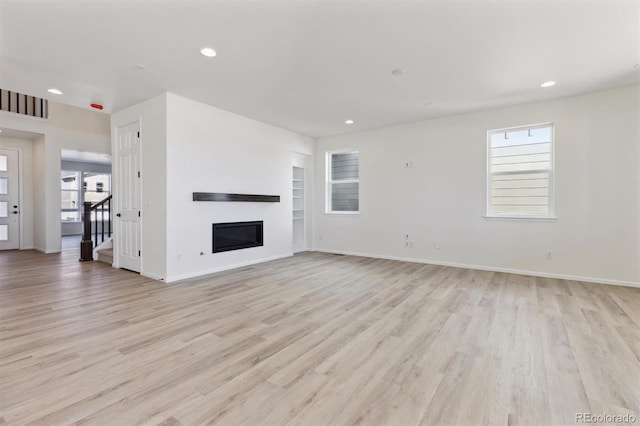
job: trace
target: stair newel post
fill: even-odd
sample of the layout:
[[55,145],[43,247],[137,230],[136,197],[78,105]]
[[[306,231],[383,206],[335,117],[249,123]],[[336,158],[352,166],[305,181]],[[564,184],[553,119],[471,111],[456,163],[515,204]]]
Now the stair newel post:
[[81,243],[81,254],[80,261],[93,261],[93,242],[91,236],[91,209],[92,205],[91,202],[83,202],[83,235]]

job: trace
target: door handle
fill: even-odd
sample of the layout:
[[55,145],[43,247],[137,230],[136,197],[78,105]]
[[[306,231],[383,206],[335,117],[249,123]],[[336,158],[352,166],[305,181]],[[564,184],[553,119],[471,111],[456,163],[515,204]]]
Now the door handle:
[[119,213],[116,214],[117,217],[121,217],[121,214]]

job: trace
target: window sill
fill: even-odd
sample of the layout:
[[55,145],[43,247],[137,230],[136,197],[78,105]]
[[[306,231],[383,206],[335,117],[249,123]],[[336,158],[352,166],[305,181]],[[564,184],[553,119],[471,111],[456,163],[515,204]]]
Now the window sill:
[[347,216],[351,216],[358,215],[361,213],[359,211],[355,212],[336,212],[333,211],[329,212],[325,212],[325,215]]
[[559,219],[554,216],[546,216],[542,217],[538,216],[494,216],[484,215],[484,219],[488,221],[521,221],[544,222],[549,222],[556,221]]

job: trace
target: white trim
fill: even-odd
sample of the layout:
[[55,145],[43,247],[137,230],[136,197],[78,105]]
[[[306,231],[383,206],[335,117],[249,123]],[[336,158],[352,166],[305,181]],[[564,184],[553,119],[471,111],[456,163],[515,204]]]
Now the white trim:
[[559,219],[555,216],[515,216],[511,215],[507,216],[489,215],[486,215],[482,217],[489,221],[532,221],[549,222],[556,221]]
[[167,283],[173,283],[187,279],[212,274],[223,271],[252,265],[271,261],[289,257],[293,256],[293,253],[285,253],[287,254],[273,256],[271,257],[232,264],[193,273],[190,273],[168,278],[166,280]]
[[448,266],[459,268],[508,273],[523,275],[570,280],[610,285],[616,285],[630,287],[640,288],[640,282],[629,281],[600,278],[577,276],[562,274],[547,273],[543,272],[486,266],[434,260],[410,258],[391,256],[377,255],[373,254],[343,251],[338,250],[316,249],[314,251],[326,253],[347,255],[409,262],[435,265]]
[[355,215],[360,215],[360,211],[328,211],[323,214],[328,215],[335,215],[339,216],[348,215],[354,216]]
[[[33,120],[40,121],[46,123],[48,122],[48,118],[44,118],[15,112],[12,112],[4,110],[0,110],[0,115],[5,115],[8,117],[14,117],[17,115],[21,118],[27,118]],[[48,113],[48,106],[47,108],[47,115]],[[35,132],[30,132],[33,133],[37,133]]]
[[[144,277],[153,279],[159,281],[164,281],[166,280],[162,277],[156,276],[151,274],[140,272],[139,274]],[[116,267],[114,263],[112,266],[117,269],[124,269],[122,268]],[[136,273],[135,271],[131,271],[131,272]]]
[[548,125],[553,125],[553,122],[541,122],[543,123],[539,123],[528,125],[513,126],[501,128],[493,129],[492,129],[487,132],[496,132],[494,133],[509,131],[509,130],[528,129],[540,128],[550,126]]
[[[24,242],[24,222],[23,218],[24,206],[24,171],[23,156],[23,152],[22,148],[15,148],[18,152],[18,188],[19,213],[18,217],[19,223],[19,249],[21,250],[25,249]],[[32,230],[32,240],[33,238],[33,228]],[[32,184],[33,187],[33,181]]]
[[21,247],[20,250],[33,250],[35,249],[34,246],[24,246],[26,247]]
[[45,254],[60,253],[61,251],[61,249],[55,250],[47,250],[37,247],[34,246],[32,249],[40,252]]

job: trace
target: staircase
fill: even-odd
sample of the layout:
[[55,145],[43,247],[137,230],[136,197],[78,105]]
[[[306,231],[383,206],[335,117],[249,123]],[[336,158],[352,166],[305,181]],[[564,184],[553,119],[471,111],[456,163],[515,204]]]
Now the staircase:
[[83,205],[83,236],[80,245],[80,261],[93,261],[95,256],[97,260],[113,264],[112,235],[112,228],[111,207],[112,195],[108,195],[105,199],[94,204],[86,201]]
[[111,248],[104,248],[106,249],[101,249],[97,250],[97,260],[100,261],[110,264],[113,264],[113,249]]

